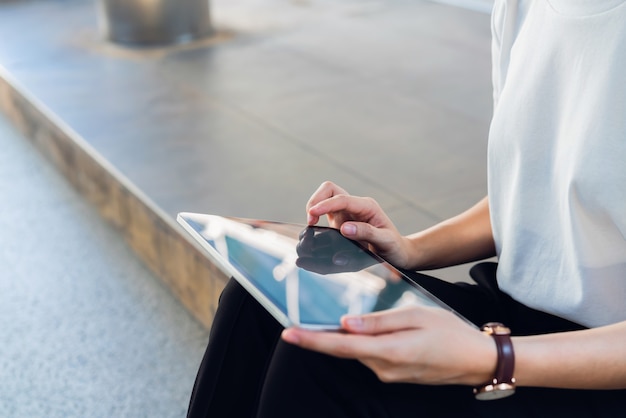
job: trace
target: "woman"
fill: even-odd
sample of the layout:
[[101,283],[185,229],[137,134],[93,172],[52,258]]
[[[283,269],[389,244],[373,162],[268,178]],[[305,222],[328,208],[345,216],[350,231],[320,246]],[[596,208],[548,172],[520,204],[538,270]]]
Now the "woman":
[[[314,225],[324,216],[347,237],[364,242],[391,263],[408,270],[432,269],[497,256],[499,265],[481,264],[471,272],[477,285],[447,283],[416,273],[414,278],[477,325],[492,321],[502,322],[481,333],[445,311],[417,307],[342,319],[344,333],[308,332],[297,328],[283,330],[234,282],[224,292],[190,404],[189,417],[256,416],[262,417],[303,416],[361,417],[448,416],[621,416],[626,405],[626,162],[626,5],[623,0],[498,0],[493,11],[493,72],[495,105],[489,140],[489,196],[465,213],[412,236],[401,236],[374,199],[351,196],[337,185],[326,181],[313,195],[307,205],[308,224]],[[500,399],[492,402],[478,401],[475,396]]]

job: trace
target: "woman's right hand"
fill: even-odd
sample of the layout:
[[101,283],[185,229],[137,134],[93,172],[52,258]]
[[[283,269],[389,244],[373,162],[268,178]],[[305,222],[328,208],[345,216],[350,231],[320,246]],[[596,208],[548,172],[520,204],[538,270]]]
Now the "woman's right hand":
[[389,218],[374,199],[367,197],[350,196],[344,189],[327,180],[313,194],[306,205],[308,225],[317,225],[321,216],[326,216],[330,226],[340,230],[342,235],[366,245],[373,251],[395,266],[404,268],[411,264],[409,252],[410,245],[407,238],[403,237]]

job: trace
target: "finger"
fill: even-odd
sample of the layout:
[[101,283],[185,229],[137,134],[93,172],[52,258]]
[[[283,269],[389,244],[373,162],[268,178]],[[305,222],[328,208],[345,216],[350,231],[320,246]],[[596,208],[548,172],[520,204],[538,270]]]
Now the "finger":
[[336,220],[335,227],[340,227],[343,222],[350,220],[354,220],[367,222],[377,214],[377,205],[374,200],[370,198],[353,196],[345,194],[337,194],[320,201],[308,209],[308,213],[313,216],[332,215],[339,215]]
[[342,235],[352,240],[360,243],[367,248],[383,256],[391,252],[396,258],[401,255],[396,249],[399,247],[399,234],[394,236],[394,230],[382,227],[376,227],[369,223],[349,221],[342,224],[340,228]]
[[347,315],[343,317],[341,321],[343,328],[350,332],[362,334],[377,335],[409,329],[421,328],[421,325],[428,316],[431,308],[412,306],[414,307],[392,309],[365,315],[353,316]]
[[337,195],[342,194],[348,194],[345,190],[340,187],[329,181],[325,181],[327,182],[322,183],[309,199],[306,205],[307,217],[307,221],[309,225],[314,225],[319,221],[319,217],[326,213],[318,214],[313,214],[310,212],[310,208],[316,205],[320,202]]
[[379,352],[379,348],[380,342],[375,338],[367,335],[349,334],[338,332],[331,332],[309,331],[297,328],[288,328],[283,331],[281,335],[282,339],[287,342],[298,346],[307,349],[338,357],[354,359],[372,357],[373,353]]
[[341,224],[340,230],[343,235],[353,240],[376,243],[381,240],[381,233],[385,233],[382,229],[365,222],[348,221]]

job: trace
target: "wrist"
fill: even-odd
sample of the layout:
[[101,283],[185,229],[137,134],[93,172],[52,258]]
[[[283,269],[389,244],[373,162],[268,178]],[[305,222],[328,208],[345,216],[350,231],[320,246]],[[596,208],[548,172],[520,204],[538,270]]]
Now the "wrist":
[[405,253],[407,254],[406,261],[404,268],[408,270],[427,270],[433,268],[431,261],[429,258],[429,241],[424,233],[422,232],[409,235],[404,237]]
[[515,360],[515,356],[512,341],[510,337],[510,330],[502,324],[493,322],[485,324],[482,328],[483,333],[493,338],[497,351],[497,361],[493,377],[488,380],[484,383],[474,388],[474,393],[477,400],[487,400],[498,399],[512,395],[515,391],[515,380],[514,376]]

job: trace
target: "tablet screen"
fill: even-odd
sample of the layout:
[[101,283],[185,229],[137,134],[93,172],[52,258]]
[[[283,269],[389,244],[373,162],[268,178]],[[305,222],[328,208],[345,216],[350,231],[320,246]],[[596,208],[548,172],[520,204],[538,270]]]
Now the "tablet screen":
[[231,218],[202,214],[180,213],[177,220],[202,246],[216,263],[226,274],[235,278],[285,327],[294,325],[310,329],[336,329],[340,327],[340,318],[346,314],[360,314],[414,304],[449,308],[398,270],[357,243],[344,237],[335,229],[324,227],[282,223],[251,219]]

